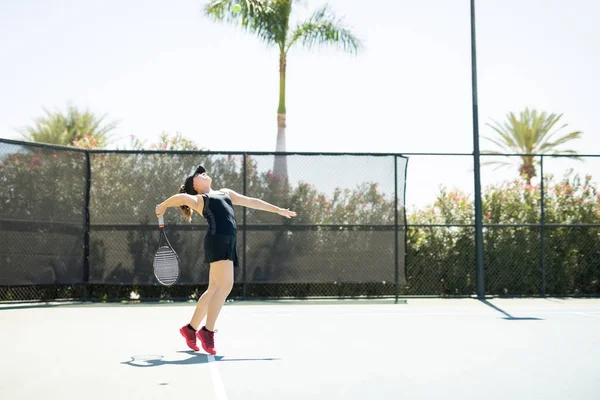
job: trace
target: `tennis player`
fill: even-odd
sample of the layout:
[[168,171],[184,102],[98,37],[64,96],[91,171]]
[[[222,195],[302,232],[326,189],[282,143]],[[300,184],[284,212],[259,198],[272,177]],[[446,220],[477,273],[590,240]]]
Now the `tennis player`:
[[[234,280],[234,267],[238,267],[238,258],[236,248],[237,225],[233,205],[238,205],[250,208],[272,212],[287,218],[296,216],[295,212],[275,206],[259,199],[244,196],[229,189],[214,191],[211,187],[212,180],[203,166],[198,166],[194,173],[186,178],[184,183],[179,190],[179,194],[173,195],[163,202],[156,206],[156,217],[162,216],[168,207],[179,207],[188,222],[191,222],[193,210],[203,216],[208,221],[208,230],[204,239],[205,263],[210,264],[208,289],[204,292],[198,301],[190,323],[180,329],[181,335],[185,338],[187,346],[194,351],[198,351],[196,337],[200,340],[203,349],[210,354],[216,354],[214,339],[215,324],[222,307],[232,289]],[[205,326],[200,327],[201,323],[206,316]]]

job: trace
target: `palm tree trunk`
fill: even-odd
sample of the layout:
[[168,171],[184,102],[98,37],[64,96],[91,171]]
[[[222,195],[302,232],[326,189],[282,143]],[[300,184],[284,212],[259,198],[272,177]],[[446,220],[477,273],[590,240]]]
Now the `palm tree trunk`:
[[[276,150],[278,152],[286,152],[286,146],[285,134],[286,126],[286,116],[285,95],[286,73],[286,53],[282,50],[280,53],[280,81],[279,102],[277,118],[277,123],[278,129],[277,133]],[[288,173],[287,168],[287,160],[285,156],[275,156],[273,172],[274,176],[278,177],[287,182]]]
[[531,183],[532,178],[536,176],[536,169],[534,163],[533,157],[531,156],[522,156],[523,162],[519,170],[520,174],[525,178],[527,184],[530,185]]

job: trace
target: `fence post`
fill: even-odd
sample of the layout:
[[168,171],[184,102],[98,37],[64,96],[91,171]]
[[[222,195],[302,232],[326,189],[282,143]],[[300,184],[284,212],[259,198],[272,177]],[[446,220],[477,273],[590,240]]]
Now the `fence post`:
[[544,176],[544,157],[545,156],[541,155],[540,168],[540,201],[541,205],[540,216],[540,245],[541,247],[540,252],[541,280],[542,278],[541,287],[542,295],[545,296],[546,294],[546,276],[545,253],[545,199]]
[[471,44],[471,64],[472,86],[472,95],[473,141],[474,148],[473,152],[474,158],[474,187],[475,237],[476,273],[476,287],[477,297],[481,298],[485,297],[485,275],[484,260],[483,231],[481,193],[480,161],[478,114],[477,83],[476,42],[475,15],[475,0],[471,0],[470,6]]
[[398,259],[399,255],[398,242],[398,168],[397,161],[398,157],[394,155],[394,176],[395,198],[394,204],[395,204],[394,211],[395,209],[394,218],[394,255],[395,277],[394,284],[395,282],[395,304],[399,303],[398,302],[399,290],[399,270]]
[[[242,256],[242,298],[245,300],[247,297],[247,279],[246,272],[247,274],[246,263],[246,249],[247,245],[246,242],[247,220],[246,222],[247,214],[247,208],[242,206],[243,212],[243,232],[242,241],[243,245]],[[247,194],[247,153],[243,153],[243,166],[242,170],[243,178],[243,195],[246,196]]]
[[89,268],[90,245],[90,213],[89,209],[91,192],[91,164],[89,151],[85,151],[85,189],[84,212],[84,246],[83,269],[83,290],[84,288],[83,296],[84,300],[88,300],[88,290],[89,274],[90,266]]

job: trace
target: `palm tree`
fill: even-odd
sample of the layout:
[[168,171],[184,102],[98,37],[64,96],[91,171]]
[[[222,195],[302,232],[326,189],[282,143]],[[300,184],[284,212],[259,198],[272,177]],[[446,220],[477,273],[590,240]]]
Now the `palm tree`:
[[26,126],[18,130],[26,140],[37,142],[61,145],[73,145],[75,140],[81,140],[87,137],[94,138],[97,142],[99,147],[103,147],[109,142],[109,135],[117,126],[117,122],[104,123],[105,115],[98,117],[87,110],[81,111],[73,106],[69,106],[65,114],[58,111],[51,112],[44,108],[45,116],[35,119],[33,126]]
[[[306,20],[290,28],[290,15],[292,11],[292,4],[298,0],[238,0],[212,0],[206,5],[205,10],[206,15],[216,21],[225,22],[240,26],[243,30],[253,33],[266,44],[277,47],[279,51],[279,103],[277,113],[277,121],[278,127],[276,145],[276,152],[286,152],[285,136],[286,122],[286,76],[287,56],[289,51],[294,45],[299,43],[309,49],[322,45],[333,45],[351,53],[357,53],[361,46],[360,40],[344,25],[342,20],[335,17],[328,7],[324,6],[317,10]],[[285,157],[276,157],[273,170],[273,174],[287,179],[287,165]],[[239,7],[238,11],[234,10],[234,6]]]
[[[496,138],[483,137],[501,149],[501,151],[481,151],[487,154],[523,154],[519,168],[520,175],[526,179],[527,183],[531,185],[531,179],[536,176],[536,166],[539,162],[538,157],[526,154],[577,154],[576,150],[566,149],[561,149],[560,146],[572,140],[581,138],[582,131],[575,131],[564,134],[559,132],[568,125],[564,124],[557,128],[555,127],[561,118],[563,114],[540,112],[526,108],[518,117],[512,112],[507,114],[505,123],[501,124],[494,120],[493,124],[487,123],[497,134]],[[492,161],[485,164],[499,164],[500,166],[511,165],[509,161]]]

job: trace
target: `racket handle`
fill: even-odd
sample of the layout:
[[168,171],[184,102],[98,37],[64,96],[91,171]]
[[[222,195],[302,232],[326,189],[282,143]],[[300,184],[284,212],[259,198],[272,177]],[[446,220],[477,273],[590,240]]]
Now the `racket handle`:
[[164,227],[164,216],[160,216],[159,218],[158,216],[159,226],[160,227],[162,227],[160,228]]

